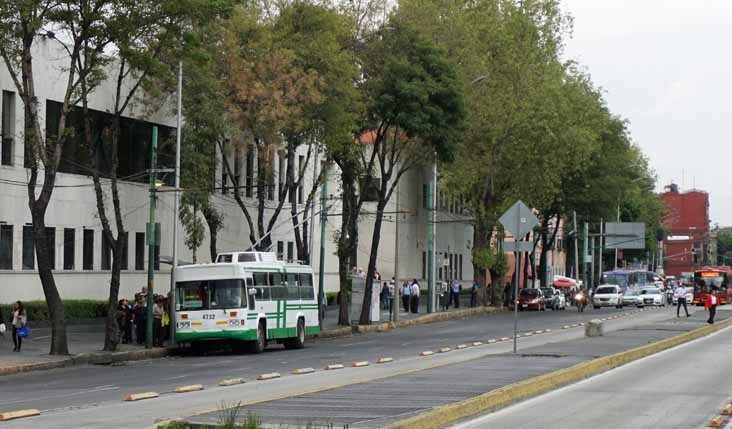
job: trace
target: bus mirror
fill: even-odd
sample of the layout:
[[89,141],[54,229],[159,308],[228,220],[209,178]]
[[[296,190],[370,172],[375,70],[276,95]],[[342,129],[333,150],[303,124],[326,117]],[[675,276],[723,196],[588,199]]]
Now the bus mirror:
[[256,295],[256,289],[254,288],[249,288],[248,290],[248,294],[251,296]]

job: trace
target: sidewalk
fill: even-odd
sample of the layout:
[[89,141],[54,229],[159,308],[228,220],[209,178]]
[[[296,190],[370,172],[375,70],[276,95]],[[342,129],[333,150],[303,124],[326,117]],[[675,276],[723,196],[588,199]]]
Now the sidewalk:
[[[147,349],[136,344],[120,344],[116,353],[102,351],[104,340],[104,320],[98,319],[87,321],[83,323],[67,325],[68,344],[70,356],[50,356],[48,352],[50,348],[51,330],[47,327],[31,328],[31,336],[23,340],[21,353],[13,353],[13,343],[9,332],[0,337],[0,376],[39,370],[45,370],[85,364],[112,364],[120,362],[164,357],[174,353],[176,349],[160,348]],[[431,315],[400,312],[398,325],[389,325],[390,315],[388,311],[382,309],[380,321],[367,327],[338,327],[338,307],[327,307],[320,338],[330,338],[351,335],[355,332],[369,332],[385,330],[420,323],[429,323],[450,318],[466,317],[488,311],[493,311],[490,307],[479,307],[467,312],[465,308],[453,309],[446,313],[435,313]]]

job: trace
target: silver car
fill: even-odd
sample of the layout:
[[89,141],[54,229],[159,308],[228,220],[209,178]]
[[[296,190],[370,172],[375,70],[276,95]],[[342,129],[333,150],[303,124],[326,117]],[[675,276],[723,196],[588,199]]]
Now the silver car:
[[640,298],[640,291],[636,289],[632,289],[628,288],[624,293],[622,301],[624,305],[638,305]]
[[639,295],[639,300],[637,304],[635,304],[639,307],[648,306],[658,306],[665,307],[666,303],[666,297],[659,288],[652,287],[641,288]]

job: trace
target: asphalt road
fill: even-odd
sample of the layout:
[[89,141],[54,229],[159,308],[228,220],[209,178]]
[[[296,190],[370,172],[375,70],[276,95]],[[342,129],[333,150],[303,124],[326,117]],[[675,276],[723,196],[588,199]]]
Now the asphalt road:
[[732,328],[727,328],[715,334],[643,359],[581,382],[524,402],[498,412],[457,425],[452,429],[505,428],[536,428],[539,421],[542,428],[582,429],[623,428],[696,428],[705,427],[710,418],[732,399],[732,362],[729,358],[729,351],[732,347]]
[[[343,363],[347,365],[354,361],[365,360],[372,361],[381,356],[389,356],[397,359],[415,356],[420,351],[434,349],[441,346],[453,346],[465,342],[513,335],[513,314],[499,313],[390,331],[311,343],[304,350],[286,351],[277,344],[261,355],[239,355],[228,353],[168,358],[131,363],[123,366],[86,366],[16,375],[0,378],[0,410],[11,410],[37,408],[43,411],[59,411],[89,407],[113,401],[118,403],[122,396],[129,393],[150,391],[169,392],[177,386],[198,383],[210,386],[225,378],[241,377],[252,379],[258,374],[273,372],[287,373],[296,368],[309,367],[320,368],[329,363]],[[575,310],[520,313],[519,333],[549,328],[559,330],[563,325],[577,323],[597,317],[603,317],[629,310],[602,309],[587,311],[581,314]],[[629,316],[640,319],[672,313],[669,309],[660,309]]]

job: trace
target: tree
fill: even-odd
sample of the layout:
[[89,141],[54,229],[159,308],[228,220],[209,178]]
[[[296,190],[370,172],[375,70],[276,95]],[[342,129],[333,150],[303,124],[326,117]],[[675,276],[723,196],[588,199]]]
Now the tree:
[[[23,136],[27,157],[25,161],[30,170],[27,187],[28,203],[32,219],[34,244],[38,265],[38,271],[48,308],[51,327],[50,355],[68,355],[68,347],[63,304],[53,276],[48,243],[46,239],[45,215],[52,197],[64,143],[68,137],[67,120],[70,111],[77,101],[79,86],[83,77],[76,72],[76,65],[87,42],[96,35],[90,26],[71,32],[56,29],[54,25],[59,17],[80,6],[93,8],[97,3],[36,0],[1,0],[0,5],[0,54],[24,106],[24,131]],[[36,79],[33,54],[36,44],[58,42],[68,54],[62,104],[57,134],[44,137],[39,119],[38,100],[35,87]],[[37,193],[39,173],[43,175],[43,181]]]
[[[369,146],[379,177],[375,187],[377,196],[376,210],[363,303],[360,318],[361,325],[370,323],[371,296],[385,208],[402,176],[411,169],[428,161],[443,161],[452,159],[461,131],[464,113],[462,92],[454,65],[449,62],[445,53],[420,34],[397,14],[393,14],[387,24],[375,34],[369,50],[369,61],[364,71],[367,100],[367,115],[364,122],[364,140]],[[363,169],[367,174],[374,174],[370,169]]]

